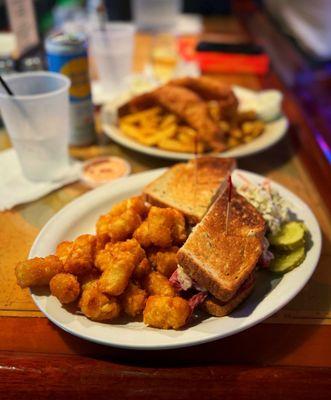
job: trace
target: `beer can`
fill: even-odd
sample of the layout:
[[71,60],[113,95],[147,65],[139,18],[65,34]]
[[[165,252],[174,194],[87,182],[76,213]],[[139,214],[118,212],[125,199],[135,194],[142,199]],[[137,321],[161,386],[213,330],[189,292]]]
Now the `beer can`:
[[69,91],[70,97],[70,105],[71,131],[69,141],[70,144],[79,146],[86,145],[93,143],[96,139],[93,116],[93,108],[88,70],[87,47],[86,35],[82,34],[76,34],[58,33],[48,37],[45,42],[45,46],[47,58],[48,70],[64,74],[71,80],[71,86]]

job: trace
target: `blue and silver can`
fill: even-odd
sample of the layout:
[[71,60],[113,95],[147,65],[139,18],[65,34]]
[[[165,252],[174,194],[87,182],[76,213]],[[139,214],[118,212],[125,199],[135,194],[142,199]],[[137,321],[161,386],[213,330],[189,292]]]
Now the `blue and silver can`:
[[64,74],[71,80],[70,95],[71,134],[69,140],[69,144],[78,146],[87,145],[93,143],[96,139],[93,116],[93,108],[88,69],[87,44],[85,35],[81,34],[74,34],[58,33],[48,37],[45,43],[45,47],[47,56],[48,70]]

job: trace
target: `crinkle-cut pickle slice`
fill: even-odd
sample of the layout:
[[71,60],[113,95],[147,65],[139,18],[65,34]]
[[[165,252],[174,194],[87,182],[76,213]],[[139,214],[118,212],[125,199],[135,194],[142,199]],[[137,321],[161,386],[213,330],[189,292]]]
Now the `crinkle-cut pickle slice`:
[[298,266],[304,261],[306,254],[305,247],[303,246],[288,253],[284,254],[275,254],[275,258],[271,262],[269,267],[271,271],[281,274],[288,272],[292,270]]
[[271,245],[275,247],[280,251],[289,251],[294,250],[304,245],[305,237],[305,230],[304,226],[301,222],[293,221],[291,222],[285,223],[277,234],[271,235],[268,238]]

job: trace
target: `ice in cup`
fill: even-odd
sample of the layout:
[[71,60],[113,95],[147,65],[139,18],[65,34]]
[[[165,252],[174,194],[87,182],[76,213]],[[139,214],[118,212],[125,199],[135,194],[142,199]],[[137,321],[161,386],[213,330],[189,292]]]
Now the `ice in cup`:
[[125,89],[132,70],[132,65],[134,45],[134,37],[135,29],[134,24],[122,22],[111,22],[106,24],[103,29],[97,29],[90,32],[89,37],[89,50],[91,54],[98,73],[99,80],[104,90],[115,93]]
[[0,106],[1,114],[13,146],[16,150],[23,174],[31,181],[47,181],[61,179],[65,174],[69,166],[68,145],[68,140],[70,128],[69,117],[69,92],[70,80],[61,74],[41,71],[16,74],[3,77],[15,96],[8,95],[4,88],[0,86]]

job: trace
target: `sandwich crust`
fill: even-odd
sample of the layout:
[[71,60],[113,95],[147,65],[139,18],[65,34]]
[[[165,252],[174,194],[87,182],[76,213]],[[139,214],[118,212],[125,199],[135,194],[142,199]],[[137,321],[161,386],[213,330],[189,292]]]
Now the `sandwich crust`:
[[214,316],[221,317],[225,316],[229,314],[241,303],[250,295],[254,288],[255,278],[252,273],[251,276],[247,279],[249,282],[242,284],[245,286],[241,291],[241,287],[239,290],[228,302],[224,303],[212,296],[208,296],[204,303],[203,302],[203,307],[205,311]]

